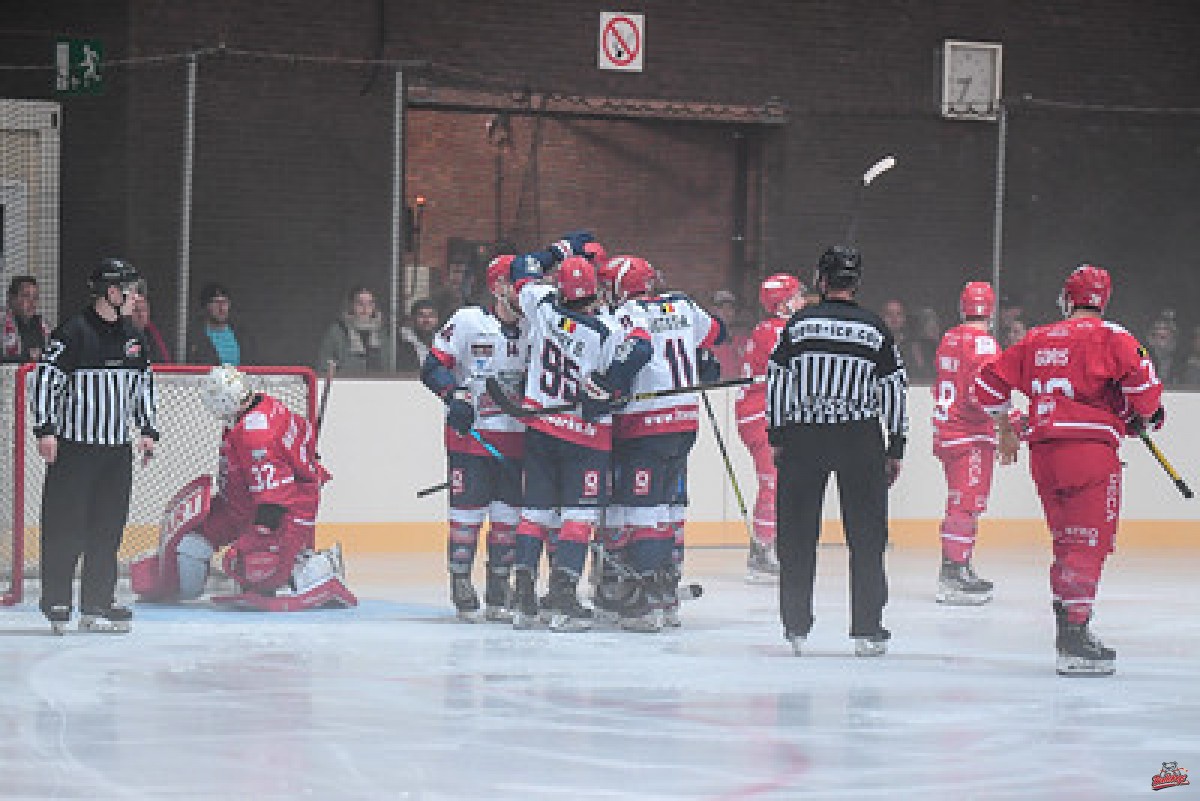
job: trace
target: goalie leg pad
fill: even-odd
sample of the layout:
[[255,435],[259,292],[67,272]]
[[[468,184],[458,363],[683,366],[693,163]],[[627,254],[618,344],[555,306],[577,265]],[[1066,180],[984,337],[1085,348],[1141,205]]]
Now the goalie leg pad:
[[288,593],[271,596],[250,592],[229,596],[214,597],[213,601],[219,604],[250,610],[273,612],[290,612],[324,608],[351,608],[357,606],[358,602],[356,597],[338,576],[330,576],[304,593],[300,594]]

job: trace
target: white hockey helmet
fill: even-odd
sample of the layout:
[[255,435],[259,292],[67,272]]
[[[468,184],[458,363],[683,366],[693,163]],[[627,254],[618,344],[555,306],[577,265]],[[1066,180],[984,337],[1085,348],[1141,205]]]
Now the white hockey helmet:
[[202,401],[207,409],[215,416],[227,422],[234,420],[253,394],[244,374],[231,365],[220,365],[213,368],[204,378],[201,384]]

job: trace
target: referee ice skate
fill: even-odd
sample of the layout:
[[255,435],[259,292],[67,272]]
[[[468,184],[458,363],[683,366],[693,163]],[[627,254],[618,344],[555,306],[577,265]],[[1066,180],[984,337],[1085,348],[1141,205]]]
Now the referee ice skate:
[[82,555],[80,629],[98,631],[128,631],[132,613],[114,603],[118,552],[128,512],[132,473],[132,424],[138,430],[137,449],[148,458],[157,440],[153,380],[144,344],[129,319],[120,313],[139,274],[125,261],[105,258],[92,272],[89,282],[92,304],[57,327],[34,373],[34,389],[31,400],[33,425],[39,452],[48,465],[41,509],[41,608],[57,634],[70,621],[74,572]]
[[[795,313],[782,331],[767,367],[767,431],[778,469],[777,520],[777,553],[780,566],[780,612],[785,634],[797,656],[813,624],[812,601],[823,498],[830,473],[836,473],[850,562],[851,600],[850,636],[860,657],[885,654],[890,633],[882,626],[882,610],[888,598],[883,556],[887,540],[887,489],[899,474],[907,430],[905,369],[891,333],[877,315],[859,306],[854,299],[861,277],[861,257],[855,249],[837,246],[825,251],[819,262],[816,279],[822,302]],[[880,422],[889,434],[885,450]]]

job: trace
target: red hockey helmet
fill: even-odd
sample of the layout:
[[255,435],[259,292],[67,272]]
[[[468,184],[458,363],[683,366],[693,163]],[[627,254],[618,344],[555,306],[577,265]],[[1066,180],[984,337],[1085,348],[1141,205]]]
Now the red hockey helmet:
[[498,255],[489,262],[486,272],[486,280],[489,291],[494,291],[497,281],[502,278],[509,279],[510,277],[511,265],[515,257],[512,255]]
[[605,249],[601,243],[592,241],[585,243],[583,247],[583,256],[593,263],[599,269],[602,263],[607,262],[607,254]]
[[778,273],[767,277],[760,285],[759,298],[764,309],[771,314],[776,314],[779,305],[791,299],[803,290],[800,280],[795,276],[784,273]]
[[657,273],[651,264],[643,258],[633,256],[617,256],[609,262],[615,265],[614,290],[617,297],[622,300],[631,296],[652,292],[658,277]]
[[556,284],[562,298],[567,301],[577,300],[596,296],[598,287],[595,266],[583,256],[571,256],[562,261],[555,275]]
[[1111,279],[1106,269],[1087,263],[1080,263],[1067,278],[1059,297],[1059,306],[1064,316],[1069,316],[1077,307],[1087,307],[1103,312],[1110,299],[1112,290]]
[[988,318],[993,314],[995,307],[995,296],[991,283],[975,281],[965,285],[960,296],[960,313],[963,319],[972,318]]

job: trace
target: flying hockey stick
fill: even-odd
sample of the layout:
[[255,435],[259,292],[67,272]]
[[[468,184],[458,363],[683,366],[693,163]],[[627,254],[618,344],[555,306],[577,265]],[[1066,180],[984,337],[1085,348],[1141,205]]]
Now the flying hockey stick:
[[734,491],[740,513],[748,535],[751,541],[755,540],[752,522],[748,513],[746,503],[739,484],[712,406],[706,393],[701,392],[701,396],[712,430],[723,460],[727,476]]
[[1144,429],[1138,432],[1140,438],[1164,470],[1173,481],[1184,498],[1189,499],[1193,498],[1194,493]]
[[[556,405],[539,408],[528,408],[520,405],[505,394],[504,389],[495,378],[491,377],[486,380],[487,391],[503,413],[515,419],[529,418],[571,411],[578,407],[578,403]],[[614,401],[614,405],[621,406],[632,402],[717,389],[744,385],[764,381],[763,377],[757,376],[752,378],[737,378],[687,387],[682,387],[638,393]]]
[[875,162],[863,175],[855,193],[847,235],[847,244],[853,246],[855,241],[857,226],[863,202],[864,190],[868,186],[881,175],[896,166],[896,158],[892,155],[888,155]]

